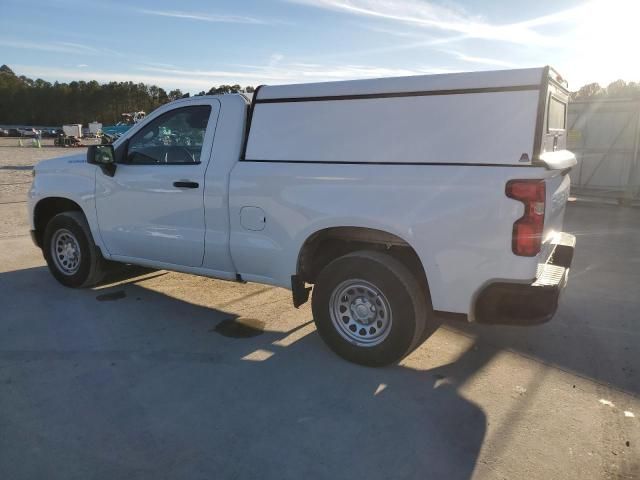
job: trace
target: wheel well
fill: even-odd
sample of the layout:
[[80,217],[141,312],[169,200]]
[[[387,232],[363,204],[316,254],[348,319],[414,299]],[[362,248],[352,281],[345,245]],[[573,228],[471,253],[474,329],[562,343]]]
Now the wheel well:
[[75,202],[66,198],[58,197],[50,197],[40,200],[36,205],[34,211],[34,221],[36,240],[39,246],[42,246],[44,231],[49,221],[57,214],[67,211],[78,211],[82,212],[82,208]]
[[374,250],[386,253],[400,260],[416,277],[424,286],[428,294],[428,285],[427,276],[421,260],[413,248],[403,239],[393,234],[375,229],[359,227],[333,227],[316,232],[307,239],[301,249],[298,257],[297,274],[301,281],[309,283],[315,283],[317,276],[323,268],[335,259],[351,252],[361,250]]

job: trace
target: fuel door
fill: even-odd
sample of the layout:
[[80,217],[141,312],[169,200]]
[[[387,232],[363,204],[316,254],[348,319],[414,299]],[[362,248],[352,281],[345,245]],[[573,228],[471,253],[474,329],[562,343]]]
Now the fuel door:
[[262,231],[265,227],[266,219],[265,212],[261,208],[253,206],[246,206],[241,208],[240,213],[240,222],[243,228],[247,230],[254,231]]

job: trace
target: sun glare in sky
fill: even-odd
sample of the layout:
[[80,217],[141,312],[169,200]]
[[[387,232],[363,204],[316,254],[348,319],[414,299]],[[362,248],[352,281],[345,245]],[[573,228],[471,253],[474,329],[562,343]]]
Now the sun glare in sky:
[[588,81],[597,81],[604,85],[621,78],[628,81],[640,81],[640,0],[598,0],[588,4],[585,8],[580,10],[575,19],[575,27],[566,38],[566,45],[559,44],[558,48],[566,48],[574,56],[567,59],[564,75],[571,79],[574,88]]

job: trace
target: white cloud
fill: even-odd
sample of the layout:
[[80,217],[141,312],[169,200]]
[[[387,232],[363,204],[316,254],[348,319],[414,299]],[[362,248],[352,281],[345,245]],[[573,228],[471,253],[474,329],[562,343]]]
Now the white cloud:
[[467,35],[452,35],[444,37],[442,36],[426,35],[424,29],[401,29],[385,28],[374,25],[369,25],[363,24],[362,27],[373,32],[387,34],[398,37],[415,39],[419,41],[412,44],[401,45],[400,47],[407,48],[426,46],[430,46],[455,42],[467,38]]
[[19,49],[40,51],[54,53],[97,56],[100,55],[123,56],[120,52],[105,48],[95,48],[87,45],[69,42],[53,41],[49,41],[37,42],[12,39],[0,39],[0,46]]
[[451,70],[435,67],[395,68],[368,65],[346,64],[274,63],[270,61],[267,65],[236,65],[239,70],[211,70],[141,67],[140,70],[153,73],[173,76],[177,78],[206,78],[211,85],[225,83],[255,84],[264,83],[277,84],[307,82],[317,82],[335,80],[399,76],[438,73],[446,73]]
[[147,62],[143,62],[143,65],[152,67],[163,68],[178,68],[176,65],[167,63],[158,62],[146,61]]
[[277,53],[275,53],[270,56],[268,64],[268,67],[273,68],[278,64],[284,59],[284,55]]
[[571,21],[584,10],[584,6],[574,8],[517,23],[503,24],[492,24],[477,16],[473,16],[463,11],[438,5],[431,2],[415,0],[288,0],[292,2],[357,15],[398,22],[414,26],[422,27],[459,34],[464,38],[471,38],[495,40],[519,44],[553,45],[556,39],[538,32],[533,28],[557,23]]
[[171,68],[144,66],[131,67],[131,70],[115,71],[97,71],[79,67],[71,68],[48,67],[36,65],[13,65],[12,69],[22,75],[41,78],[52,81],[95,80],[100,82],[121,81],[143,82],[149,84],[154,84],[166,89],[180,88],[185,91],[197,92],[222,84],[238,83],[243,86],[249,85],[297,83],[412,75],[421,74],[447,73],[451,70],[434,67],[394,68],[368,65],[342,64],[326,64],[283,63],[276,65],[245,65],[233,70],[206,70]]
[[252,17],[235,15],[215,14],[169,10],[134,9],[135,12],[148,15],[167,17],[208,22],[217,23],[228,23],[251,24],[266,24],[266,21]]
[[74,44],[66,42],[43,42],[39,43],[28,41],[5,39],[0,39],[0,46],[28,50],[33,50],[56,53],[86,54],[95,55],[99,53],[98,50],[87,46]]
[[446,50],[444,52],[453,56],[459,60],[469,63],[483,65],[508,68],[517,68],[523,66],[505,60],[483,57],[468,55],[464,53],[456,51]]
[[193,69],[171,68],[147,67],[144,66],[139,68],[141,71],[150,72],[157,74],[169,75],[175,77],[194,78],[192,77],[203,78],[209,78],[208,82],[227,83],[231,81],[250,81],[263,80],[267,81],[272,80],[281,80],[283,77],[274,71],[270,73],[268,67],[255,67],[255,71],[247,70],[240,70],[236,71],[230,70],[207,70]]
[[193,91],[194,90],[208,89],[214,84],[209,80],[200,78],[184,77],[165,75],[153,75],[131,71],[102,71],[88,70],[85,68],[71,68],[51,67],[36,65],[26,65],[16,64],[11,67],[17,74],[29,77],[36,77],[52,81],[95,80],[99,82],[122,81],[131,81],[136,83],[140,82],[157,85],[166,88],[180,88]]

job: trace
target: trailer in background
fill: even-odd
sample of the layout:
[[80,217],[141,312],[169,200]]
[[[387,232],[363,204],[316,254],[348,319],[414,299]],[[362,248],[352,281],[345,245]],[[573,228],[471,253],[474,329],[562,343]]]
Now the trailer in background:
[[95,121],[94,122],[90,122],[88,125],[89,136],[93,137],[97,137],[98,135],[102,130],[102,123]]
[[81,146],[82,130],[82,124],[68,124],[62,126],[62,133],[57,136],[54,142],[54,146],[67,147]]
[[64,135],[70,137],[75,137],[79,139],[82,138],[82,124],[69,124],[67,125],[63,125],[62,128]]

